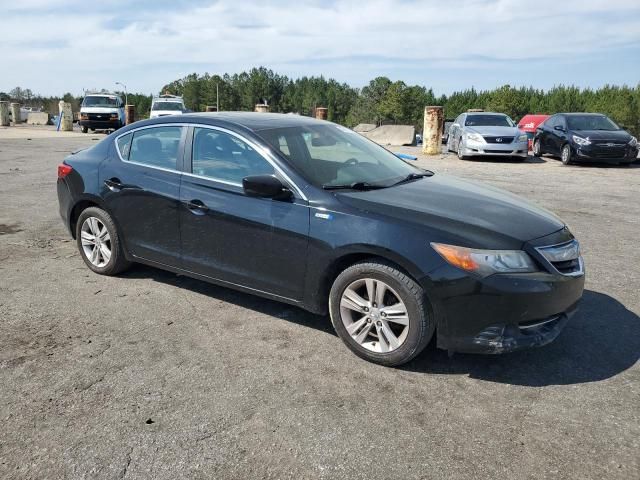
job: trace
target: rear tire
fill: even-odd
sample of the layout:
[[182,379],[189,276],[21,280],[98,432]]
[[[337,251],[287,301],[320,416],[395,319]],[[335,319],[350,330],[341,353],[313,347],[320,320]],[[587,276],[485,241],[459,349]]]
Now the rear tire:
[[97,207],[90,207],[81,212],[76,225],[76,239],[78,248],[85,264],[96,273],[104,275],[115,275],[122,272],[130,267],[131,263],[125,258],[123,246],[117,229],[110,215],[105,211]]
[[561,160],[564,166],[565,165],[570,165],[572,162],[572,152],[571,147],[569,144],[565,144],[562,148],[561,153]]
[[411,360],[427,346],[435,331],[435,322],[432,315],[428,314],[426,299],[422,287],[394,266],[380,261],[373,260],[355,264],[344,270],[334,281],[329,298],[329,309],[332,323],[337,333],[350,350],[362,358],[372,362],[387,366],[398,366]]

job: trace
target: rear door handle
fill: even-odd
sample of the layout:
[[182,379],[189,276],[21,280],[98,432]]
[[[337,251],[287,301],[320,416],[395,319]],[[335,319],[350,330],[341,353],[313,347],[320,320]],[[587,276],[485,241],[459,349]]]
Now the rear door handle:
[[209,209],[202,201],[195,199],[194,200],[188,201],[186,203],[187,208],[193,213],[199,215],[206,213]]

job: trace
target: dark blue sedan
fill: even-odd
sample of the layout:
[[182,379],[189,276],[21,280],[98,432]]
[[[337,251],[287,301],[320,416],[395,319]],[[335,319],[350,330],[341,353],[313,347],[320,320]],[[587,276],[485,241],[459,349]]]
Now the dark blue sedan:
[[88,267],[98,274],[115,275],[138,262],[295,305],[320,314],[329,313],[336,332],[358,356],[386,365],[398,365],[413,359],[436,334],[438,347],[453,351],[498,353],[547,344],[559,334],[583,295],[584,267],[578,242],[558,217],[506,192],[422,169],[346,128],[331,123],[293,115],[250,113],[213,113],[163,117],[126,126],[90,148],[69,156],[58,168],[58,193],[60,213]]

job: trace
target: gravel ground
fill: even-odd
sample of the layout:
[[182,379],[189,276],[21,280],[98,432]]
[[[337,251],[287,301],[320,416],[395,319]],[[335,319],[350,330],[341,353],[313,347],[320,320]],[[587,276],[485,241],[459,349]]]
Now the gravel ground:
[[[396,370],[367,363],[350,353],[332,331],[329,320],[291,307],[142,266],[116,278],[101,277],[87,270],[58,217],[55,187],[56,166],[68,152],[95,141],[100,135],[29,134],[0,129],[0,434],[0,478],[151,478],[155,479],[268,478],[412,479],[435,478],[640,478],[640,297],[640,267],[634,249],[640,229],[640,168],[565,167],[551,157],[522,163],[498,161],[460,161],[451,155],[419,160],[420,166],[485,182],[522,195],[562,216],[582,243],[589,273],[582,308],[555,343],[541,349],[501,356],[456,355],[452,358],[431,346],[411,364]],[[402,152],[419,153],[417,148],[401,148]]]

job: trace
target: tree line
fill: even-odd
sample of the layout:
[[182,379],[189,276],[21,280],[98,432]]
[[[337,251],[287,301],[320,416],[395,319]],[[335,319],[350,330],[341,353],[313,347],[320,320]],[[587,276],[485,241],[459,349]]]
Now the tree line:
[[[215,106],[219,99],[219,110],[252,111],[257,103],[268,103],[272,112],[291,112],[312,116],[316,107],[327,107],[329,120],[351,127],[359,123],[388,124],[410,124],[422,131],[424,106],[439,105],[444,106],[445,118],[452,119],[466,110],[474,108],[505,113],[517,121],[528,113],[547,113],[583,111],[605,113],[621,126],[630,130],[636,134],[640,133],[640,84],[634,87],[609,85],[596,89],[583,89],[573,86],[557,86],[547,90],[506,85],[492,90],[478,90],[471,88],[448,95],[435,95],[432,89],[382,77],[375,78],[361,89],[323,77],[302,77],[294,79],[279,74],[261,66],[242,73],[218,75],[194,73],[166,84],[159,92],[183,96],[186,107],[194,111],[204,111],[207,106]],[[59,98],[36,95],[28,89],[15,88],[9,93],[0,93],[0,100],[9,100],[41,107],[52,113],[57,113]],[[129,93],[128,99],[141,117],[148,115],[153,95]],[[78,110],[81,98],[67,93],[61,98],[71,102],[74,110]]]

